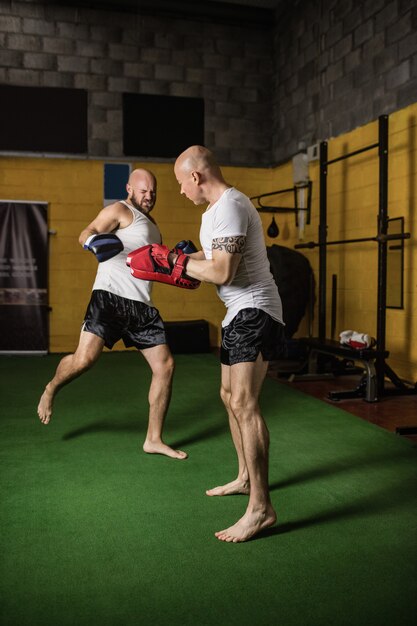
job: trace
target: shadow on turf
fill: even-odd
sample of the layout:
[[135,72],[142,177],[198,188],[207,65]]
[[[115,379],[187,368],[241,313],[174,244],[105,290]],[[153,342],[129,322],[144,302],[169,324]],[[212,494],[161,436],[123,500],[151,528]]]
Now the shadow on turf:
[[[131,422],[115,422],[100,421],[85,426],[65,434],[62,438],[65,442],[85,435],[110,432],[110,433],[121,432],[132,432],[137,433],[144,432],[143,425],[139,423]],[[177,440],[170,445],[176,448],[188,445],[207,439],[214,438],[219,435],[224,434],[228,429],[227,423],[222,425],[212,426],[204,429]]]
[[207,439],[214,438],[225,433],[228,429],[228,425],[224,425],[218,426],[211,427],[173,442],[171,445],[175,448],[181,447]]
[[140,423],[130,422],[115,422],[99,421],[101,422],[96,422],[66,433],[62,438],[64,441],[74,439],[86,435],[94,433],[117,432],[133,432],[137,433],[143,430]]
[[415,501],[415,480],[413,485],[409,485],[409,490],[400,490],[396,487],[391,487],[387,489],[382,489],[378,491],[371,491],[355,501],[334,509],[326,511],[293,521],[282,523],[266,529],[253,537],[248,541],[254,541],[260,539],[295,531],[319,524],[343,520],[349,517],[367,517],[380,514],[394,508],[398,508],[410,501]]
[[[335,521],[339,519],[366,514],[370,512],[370,508],[366,509],[363,503],[358,504],[354,504],[334,510],[315,515],[297,520],[279,524],[260,532],[260,533],[251,539],[251,541],[277,535],[284,534],[318,524]],[[380,505],[379,507],[375,507],[375,511],[380,509]]]
[[372,455],[348,457],[344,459],[337,458],[333,462],[301,472],[287,479],[271,483],[269,487],[270,491],[286,488],[297,484],[306,482],[329,476],[332,476],[360,468],[372,467],[381,464],[385,466],[389,461],[409,458],[409,454],[402,449],[389,455],[383,453],[379,453]]

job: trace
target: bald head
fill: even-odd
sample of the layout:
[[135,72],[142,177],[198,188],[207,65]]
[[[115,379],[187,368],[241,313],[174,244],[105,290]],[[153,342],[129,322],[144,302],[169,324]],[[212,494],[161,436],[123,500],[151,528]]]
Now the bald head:
[[176,160],[174,168],[175,175],[181,188],[181,193],[187,196],[194,204],[198,205],[208,201],[211,204],[217,200],[223,192],[229,186],[224,179],[221,170],[216,161],[212,152],[203,146],[198,145],[194,145],[185,150]]
[[187,174],[193,171],[201,172],[206,172],[216,176],[221,175],[220,169],[215,160],[213,153],[205,147],[197,145],[194,145],[185,150],[177,159],[175,165],[175,170],[179,170]]
[[156,200],[156,194],[157,186],[156,179],[153,173],[145,169],[136,169],[131,172],[126,188],[128,195],[127,201],[131,203],[135,208],[144,213],[149,213],[154,207]]
[[156,179],[153,173],[146,169],[141,169],[139,168],[132,171],[129,177],[128,184],[134,186],[141,180],[147,180],[151,179],[156,187]]

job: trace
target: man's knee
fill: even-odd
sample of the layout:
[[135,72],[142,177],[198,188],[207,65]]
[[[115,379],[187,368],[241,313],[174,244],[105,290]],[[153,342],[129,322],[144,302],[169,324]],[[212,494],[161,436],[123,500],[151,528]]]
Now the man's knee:
[[164,366],[166,370],[167,375],[173,376],[172,375],[174,374],[175,366],[175,362],[173,357],[171,353],[165,361]]
[[76,352],[74,355],[74,360],[73,362],[75,367],[79,372],[83,372],[89,369],[93,366],[97,359],[99,355],[94,355],[86,353],[80,353]]
[[227,388],[222,385],[221,384],[220,392],[220,396],[223,403],[227,408],[230,408],[230,400],[231,394],[230,389]]
[[171,353],[165,355],[153,364],[152,371],[153,375],[165,378],[172,378],[175,368],[175,362],[173,357]]
[[244,393],[240,394],[235,394],[231,393],[229,401],[230,407],[237,420],[244,420],[249,418],[256,412],[257,408],[257,404],[255,400],[251,397]]

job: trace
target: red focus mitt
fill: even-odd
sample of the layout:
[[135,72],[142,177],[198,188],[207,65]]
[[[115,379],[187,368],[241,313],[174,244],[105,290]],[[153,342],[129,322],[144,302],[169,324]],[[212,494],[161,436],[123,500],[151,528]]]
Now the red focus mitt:
[[136,278],[151,281],[161,282],[183,288],[190,289],[195,289],[200,286],[200,281],[187,276],[185,270],[190,257],[180,252],[175,262],[171,265],[168,259],[171,252],[167,246],[156,244],[150,244],[142,247],[131,252],[127,257],[126,263],[130,268],[131,274]]

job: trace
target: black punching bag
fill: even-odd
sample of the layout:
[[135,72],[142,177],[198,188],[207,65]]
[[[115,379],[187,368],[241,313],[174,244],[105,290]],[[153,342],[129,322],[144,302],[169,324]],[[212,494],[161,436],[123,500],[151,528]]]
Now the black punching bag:
[[313,271],[308,259],[304,255],[297,251],[286,247],[275,244],[267,248],[267,252],[273,276],[278,288],[282,302],[284,320],[286,324],[285,329],[285,334],[287,338],[291,338],[297,330],[301,321],[305,314],[313,291],[314,279]]
[[267,230],[267,235],[271,238],[276,238],[279,234],[279,228],[275,221],[275,220],[274,216],[270,225]]

